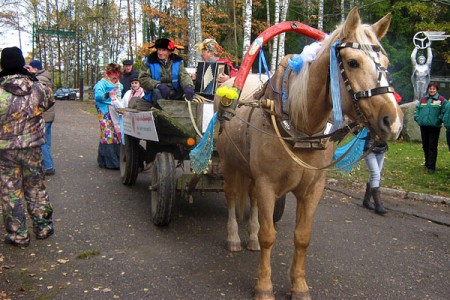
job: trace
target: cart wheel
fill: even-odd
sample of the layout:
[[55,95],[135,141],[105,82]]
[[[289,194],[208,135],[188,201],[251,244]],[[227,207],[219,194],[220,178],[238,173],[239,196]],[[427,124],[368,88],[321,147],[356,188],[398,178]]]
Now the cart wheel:
[[286,195],[284,195],[282,196],[276,200],[273,217],[273,222],[275,223],[279,221],[283,215],[285,207],[285,205]]
[[121,145],[120,150],[120,173],[123,184],[131,186],[135,183],[138,175],[139,157],[139,141],[140,140],[128,135],[124,135],[125,141],[125,145]]
[[151,210],[153,223],[158,226],[165,226],[169,224],[171,219],[172,207],[176,193],[176,182],[175,178],[176,168],[174,158],[172,154],[167,152],[162,152],[157,154],[153,163],[152,174]]

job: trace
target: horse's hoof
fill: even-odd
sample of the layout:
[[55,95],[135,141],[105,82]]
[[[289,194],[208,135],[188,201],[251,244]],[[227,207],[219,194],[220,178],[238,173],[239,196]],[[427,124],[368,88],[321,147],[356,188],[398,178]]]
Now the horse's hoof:
[[243,251],[242,250],[241,243],[239,242],[227,242],[227,247],[228,251],[235,252]]
[[291,300],[311,300],[311,297],[309,291],[305,291],[307,292],[291,292]]
[[275,297],[272,290],[266,291],[261,290],[259,289],[255,289],[255,300],[275,300]]
[[248,242],[247,246],[247,250],[254,251],[260,251],[260,248],[259,241],[256,241],[252,240]]

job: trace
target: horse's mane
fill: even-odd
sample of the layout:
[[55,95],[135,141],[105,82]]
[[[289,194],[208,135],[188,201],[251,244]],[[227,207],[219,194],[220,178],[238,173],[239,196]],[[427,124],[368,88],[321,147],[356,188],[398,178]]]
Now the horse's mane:
[[[292,124],[297,124],[304,128],[309,122],[307,107],[308,101],[307,97],[309,85],[309,75],[311,63],[304,64],[301,71],[293,77],[291,81],[296,83],[290,84],[289,91],[289,102],[290,120]],[[322,46],[317,55],[316,61],[321,59],[324,56],[329,56],[329,52],[332,45],[338,40],[341,42],[349,41],[356,42],[362,45],[362,50],[366,52],[372,49],[367,45],[378,45],[385,52],[371,28],[371,25],[365,24],[359,25],[351,38],[344,35],[345,31],[344,24],[341,24],[328,36],[321,42]],[[326,84],[324,84],[324,88],[326,88]]]

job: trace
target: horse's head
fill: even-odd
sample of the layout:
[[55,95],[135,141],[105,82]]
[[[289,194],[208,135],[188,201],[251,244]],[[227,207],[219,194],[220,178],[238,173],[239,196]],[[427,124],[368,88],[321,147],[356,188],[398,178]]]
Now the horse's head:
[[402,126],[403,114],[395,99],[387,70],[389,61],[379,41],[387,32],[391,19],[390,13],[372,25],[361,24],[358,8],[352,9],[343,25],[334,32],[331,38],[339,41],[336,47],[337,59],[342,77],[341,92],[344,113],[352,119],[357,119],[364,123],[374,133],[378,135],[381,139],[388,140],[397,138],[400,133]]

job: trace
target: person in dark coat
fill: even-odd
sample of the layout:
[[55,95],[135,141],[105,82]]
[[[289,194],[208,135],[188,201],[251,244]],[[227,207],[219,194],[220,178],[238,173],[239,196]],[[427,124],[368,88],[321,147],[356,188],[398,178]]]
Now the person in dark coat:
[[[50,176],[55,174],[54,163],[52,155],[51,147],[52,137],[52,125],[54,121],[55,117],[55,107],[54,105],[43,113],[43,117],[45,122],[46,143],[40,146],[43,154],[43,161],[44,171],[46,176]],[[38,60],[33,60],[25,66],[29,72],[34,73],[39,81],[46,85],[53,91],[54,87],[51,74],[43,68],[42,62]]]
[[131,84],[132,78],[134,78],[139,75],[139,71],[133,70],[133,61],[128,59],[123,61],[123,71],[120,76],[120,82],[123,86],[122,93],[122,97],[123,99],[125,93],[129,90],[131,89]]

